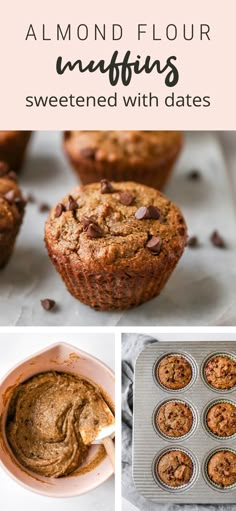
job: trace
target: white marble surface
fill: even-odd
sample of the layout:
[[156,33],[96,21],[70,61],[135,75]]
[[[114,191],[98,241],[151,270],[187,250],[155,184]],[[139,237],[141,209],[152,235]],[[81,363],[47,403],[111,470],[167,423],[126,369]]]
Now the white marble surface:
[[[234,167],[236,159],[235,150],[236,134],[224,134],[220,137],[217,133],[198,132],[187,134],[185,149],[165,192],[180,206],[186,218],[190,235],[198,235],[201,242],[201,248],[194,250],[187,248],[174,273],[159,297],[139,307],[125,312],[109,313],[95,311],[77,301],[67,292],[61,279],[54,269],[48,257],[43,240],[44,224],[47,214],[39,212],[36,204],[28,204],[26,215],[11,262],[0,274],[0,325],[165,325],[236,325],[236,267],[235,263],[236,247],[236,200],[236,181]],[[76,178],[65,159],[61,147],[61,132],[40,132],[33,135],[24,171],[20,177],[20,182],[24,191],[30,191],[41,201],[54,205],[77,183]],[[214,229],[218,229],[224,236],[228,246],[227,250],[220,250],[210,246],[209,237]],[[58,304],[57,311],[45,312],[40,305],[40,300],[45,297],[54,298]],[[186,177],[189,170],[197,167],[204,177],[198,182],[193,182]],[[226,149],[225,158],[223,152],[223,143]]]
[[[40,350],[49,345],[59,341],[64,341],[70,343],[99,358],[114,370],[115,368],[114,335],[110,334],[65,333],[58,329],[58,331],[50,332],[51,331],[35,333],[17,331],[12,333],[0,333],[0,378],[2,379],[5,373],[21,360]],[[45,511],[114,511],[114,477],[112,477],[106,482],[94,490],[84,495],[74,498],[58,499],[37,495],[25,489],[18,484],[6,474],[5,470],[0,465],[1,510],[6,511]]]

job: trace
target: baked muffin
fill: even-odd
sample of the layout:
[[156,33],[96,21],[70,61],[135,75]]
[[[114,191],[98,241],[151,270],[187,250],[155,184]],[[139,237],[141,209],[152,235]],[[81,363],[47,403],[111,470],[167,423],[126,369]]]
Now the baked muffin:
[[222,487],[226,487],[236,483],[236,454],[233,452],[225,450],[218,451],[209,459],[207,470],[209,478],[217,485]]
[[219,355],[211,358],[207,363],[205,367],[205,374],[207,382],[212,386],[217,389],[227,390],[231,388],[236,385],[236,361],[228,355]]
[[158,189],[162,189],[168,179],[173,167],[182,147],[183,141],[182,133],[175,131],[66,131],[64,138],[64,147],[71,163],[83,184],[93,183],[105,178],[109,180],[120,181],[135,181]]
[[186,403],[179,401],[170,401],[163,404],[159,409],[157,414],[156,419],[157,426],[161,432],[168,436],[177,438],[186,435],[191,429],[193,422],[193,416],[192,412],[190,408]]
[[45,229],[45,240],[49,255],[72,295],[82,302],[100,310],[126,309],[144,302],[158,295],[170,276],[183,252],[186,241],[186,227],[184,219],[178,207],[156,190],[136,183],[113,183],[103,180],[102,182],[76,188],[51,210]]
[[17,235],[24,216],[25,201],[24,201],[20,190],[15,180],[16,178],[14,172],[10,171],[5,163],[0,163],[0,268],[4,267],[7,263],[12,253]]
[[0,131],[0,160],[6,162],[9,168],[14,169],[15,173],[19,171],[23,162],[24,157],[26,149],[31,133],[31,131]]
[[164,356],[160,362],[157,367],[157,377],[162,385],[167,388],[173,390],[178,390],[183,388],[187,386],[191,380],[192,376],[192,369],[190,364],[187,359],[180,355],[173,355]]
[[191,458],[184,452],[179,450],[171,450],[166,453],[162,456],[157,464],[156,470],[159,477],[162,482],[171,487],[177,487],[185,485],[189,482],[192,476],[193,472],[193,466]]
[[213,405],[209,410],[207,414],[206,419],[207,425],[210,431],[215,435],[222,437],[227,437],[236,434],[236,408],[234,404],[227,402],[220,402]]

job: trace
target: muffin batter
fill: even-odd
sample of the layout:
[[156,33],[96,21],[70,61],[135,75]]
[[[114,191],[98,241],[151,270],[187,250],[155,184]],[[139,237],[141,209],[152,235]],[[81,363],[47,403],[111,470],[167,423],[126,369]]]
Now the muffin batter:
[[159,410],[156,418],[158,427],[162,432],[168,436],[173,437],[179,437],[183,436],[189,432],[192,426],[193,420],[192,412],[188,405],[182,402],[169,401],[161,406]]
[[191,380],[192,376],[192,371],[190,363],[183,357],[178,355],[170,355],[163,358],[157,368],[158,373],[158,377],[162,385],[168,388],[173,390],[177,390],[183,388],[188,385]]
[[83,443],[80,432],[81,427],[88,432],[88,444],[92,442],[100,429],[108,423],[106,404],[97,388],[88,381],[70,374],[53,372],[46,372],[36,375],[24,383],[20,384],[15,390],[9,406],[6,432],[9,443],[18,461],[24,466],[34,472],[47,477],[62,477],[74,472],[83,462],[87,454],[89,446]]
[[223,437],[227,437],[236,434],[236,406],[230,403],[224,402],[222,403],[217,403],[211,407],[207,414],[207,423],[208,427],[215,435]]
[[174,487],[178,487],[186,484],[190,481],[193,471],[193,467],[192,462],[189,456],[183,451],[174,450],[168,452],[162,456],[157,466],[157,471],[160,478],[163,482],[169,486]]
[[211,480],[218,485],[222,487],[226,487],[236,483],[236,455],[234,452],[223,450],[215,453],[210,459],[208,466],[208,474]]
[[207,362],[205,370],[206,378],[209,384],[218,389],[229,389],[236,385],[236,361],[230,357],[226,355],[220,355],[212,358]]

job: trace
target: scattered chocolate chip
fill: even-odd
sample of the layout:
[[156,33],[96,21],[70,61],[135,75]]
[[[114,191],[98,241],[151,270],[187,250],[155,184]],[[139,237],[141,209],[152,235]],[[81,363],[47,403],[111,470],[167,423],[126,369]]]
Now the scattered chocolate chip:
[[97,238],[102,237],[102,230],[98,224],[94,223],[90,223],[86,230],[87,236],[91,238]]
[[15,181],[17,180],[17,176],[15,172],[13,171],[9,171],[7,175],[8,178],[13,180]]
[[96,224],[96,220],[95,216],[89,216],[85,215],[81,218],[81,222],[83,226],[84,230],[86,230],[89,226],[91,224]]
[[97,149],[93,147],[85,147],[80,150],[80,156],[84,158],[91,159],[89,160],[94,160],[96,155],[96,151]]
[[107,179],[103,179],[100,181],[101,187],[101,192],[102,194],[113,193],[114,191],[114,189],[111,183]]
[[156,255],[157,255],[160,253],[162,242],[160,238],[155,236],[152,236],[148,242],[147,241],[146,248],[147,248],[153,253]]
[[44,309],[44,310],[49,311],[54,307],[56,302],[54,300],[50,299],[43,299],[42,301],[41,299],[41,304]]
[[39,211],[42,212],[48,212],[50,210],[50,206],[46,203],[43,202],[39,204]]
[[7,174],[9,170],[9,168],[7,164],[5,162],[1,161],[0,162],[0,176],[3,176]]
[[63,212],[64,210],[65,212],[65,208],[64,204],[60,203],[56,206],[55,211],[55,218],[59,218]]
[[15,198],[15,191],[13,190],[9,190],[8,192],[4,194],[4,198],[11,204],[14,202]]
[[210,240],[215,247],[222,248],[226,248],[226,245],[224,240],[218,232],[219,231],[215,230],[210,237]]
[[68,202],[66,208],[66,209],[70,211],[74,211],[74,210],[78,209],[78,205],[74,198],[73,198],[70,194],[68,198]]
[[159,209],[157,207],[153,206],[150,206],[146,207],[141,207],[137,210],[135,214],[135,218],[139,220],[146,219],[159,219],[161,214]]
[[26,195],[26,201],[29,203],[35,203],[35,198],[33,194],[29,193]]
[[127,192],[123,192],[119,194],[119,202],[124,205],[128,206],[132,204],[134,200],[134,196],[131,193]]
[[198,236],[193,236],[189,238],[187,242],[187,246],[191,247],[189,248],[194,248],[199,247],[199,241],[197,237]]
[[201,174],[198,170],[194,169],[190,171],[188,175],[188,178],[192,180],[196,181],[201,179]]

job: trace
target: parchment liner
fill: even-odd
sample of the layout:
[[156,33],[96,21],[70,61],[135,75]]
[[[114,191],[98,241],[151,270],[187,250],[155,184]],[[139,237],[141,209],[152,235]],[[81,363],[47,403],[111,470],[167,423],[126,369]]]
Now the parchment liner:
[[[193,434],[198,423],[198,415],[197,411],[194,406],[190,402],[185,399],[165,399],[165,400],[159,403],[156,407],[153,412],[152,419],[153,426],[158,435],[159,435],[166,440],[172,442],[179,442],[186,439]],[[167,435],[163,432],[161,430],[158,425],[157,421],[157,417],[160,409],[163,405],[169,403],[182,403],[187,405],[191,411],[193,420],[191,428],[187,434],[177,437],[172,437]]]

